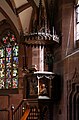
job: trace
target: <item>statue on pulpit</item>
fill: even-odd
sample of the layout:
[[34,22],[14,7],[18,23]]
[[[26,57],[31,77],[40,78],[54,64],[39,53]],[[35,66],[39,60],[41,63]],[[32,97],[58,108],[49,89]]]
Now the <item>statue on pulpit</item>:
[[45,84],[41,84],[39,88],[39,95],[43,96],[46,95],[47,95],[47,90]]

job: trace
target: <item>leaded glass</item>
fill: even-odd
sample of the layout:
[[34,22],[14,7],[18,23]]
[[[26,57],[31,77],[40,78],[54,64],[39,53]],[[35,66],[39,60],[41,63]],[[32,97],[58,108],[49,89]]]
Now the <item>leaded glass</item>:
[[18,46],[14,46],[13,49],[13,56],[18,56]]
[[6,78],[11,78],[11,69],[6,69]]
[[0,89],[3,89],[4,87],[4,80],[0,78]]
[[0,78],[4,78],[5,74],[4,76],[4,69],[0,69]]
[[18,57],[13,57],[13,62],[17,64],[18,62]]
[[11,47],[7,47],[6,50],[6,57],[11,57],[12,48]]
[[18,73],[18,69],[14,68],[16,69],[13,69],[13,77],[16,77]]
[[0,60],[0,70],[3,68],[5,68],[5,60],[6,59],[2,58]]
[[12,89],[17,88],[18,88],[18,44],[17,44],[15,35],[9,31],[3,36],[2,41],[2,46],[0,48],[0,89],[7,89],[11,88],[9,89],[14,88]]
[[13,88],[17,88],[18,86],[17,87],[18,83],[18,80],[17,77],[13,78],[12,82],[13,80]]
[[6,58],[6,68],[11,68],[11,58]]
[[0,48],[0,57],[4,57],[4,53],[5,55],[4,51],[5,52],[4,49],[5,48]]
[[7,78],[6,81],[6,89],[12,88],[11,87],[11,79]]

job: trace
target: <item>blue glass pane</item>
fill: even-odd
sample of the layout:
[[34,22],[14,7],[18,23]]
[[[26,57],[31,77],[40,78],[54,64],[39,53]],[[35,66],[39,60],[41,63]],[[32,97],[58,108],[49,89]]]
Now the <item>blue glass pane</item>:
[[13,63],[18,64],[18,57],[13,57]]

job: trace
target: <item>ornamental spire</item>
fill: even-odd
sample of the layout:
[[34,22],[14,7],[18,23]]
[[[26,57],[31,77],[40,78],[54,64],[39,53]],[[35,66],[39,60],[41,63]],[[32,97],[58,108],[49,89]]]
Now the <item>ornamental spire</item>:
[[38,24],[39,28],[41,28],[43,23],[43,11],[42,0],[39,0],[39,4],[38,13],[39,11],[38,16],[39,14],[38,19]]
[[47,18],[46,9],[44,1],[40,0],[39,1],[39,3],[38,14],[39,12],[38,17],[38,27],[39,29],[37,30],[42,30],[42,32],[47,32]]

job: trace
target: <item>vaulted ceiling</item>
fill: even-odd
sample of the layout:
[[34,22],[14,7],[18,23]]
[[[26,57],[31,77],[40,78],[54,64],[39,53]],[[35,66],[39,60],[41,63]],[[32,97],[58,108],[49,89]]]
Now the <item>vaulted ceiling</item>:
[[[6,20],[6,19],[11,21],[16,28],[19,34],[21,32],[22,30],[25,35],[29,32],[31,20],[37,7],[39,6],[39,1],[41,0],[0,0],[0,23],[2,20]],[[49,9],[50,4],[52,3],[53,6],[54,4],[54,0],[42,0],[42,4],[45,8],[46,6],[46,9]],[[49,14],[49,10],[47,10],[47,14]]]

